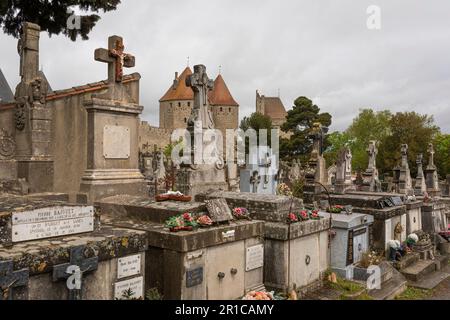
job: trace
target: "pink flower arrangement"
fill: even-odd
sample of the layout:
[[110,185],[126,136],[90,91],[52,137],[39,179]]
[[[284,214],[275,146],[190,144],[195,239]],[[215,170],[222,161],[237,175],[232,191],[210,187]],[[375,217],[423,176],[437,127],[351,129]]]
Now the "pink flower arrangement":
[[308,211],[304,210],[303,209],[300,213],[300,217],[302,221],[310,220],[309,219],[309,215]]
[[292,213],[291,212],[288,216],[289,223],[290,222],[298,222],[298,218],[296,214]]
[[214,223],[213,222],[209,216],[205,215],[202,216],[201,216],[197,219],[197,223],[201,226],[210,226]]
[[311,212],[310,217],[311,219],[316,220],[320,219],[320,218],[318,210],[315,210]]
[[192,222],[194,220],[190,213],[184,213],[183,215],[183,219],[188,222]]
[[233,214],[235,218],[240,219],[250,219],[249,213],[247,209],[245,208],[234,208],[233,210]]

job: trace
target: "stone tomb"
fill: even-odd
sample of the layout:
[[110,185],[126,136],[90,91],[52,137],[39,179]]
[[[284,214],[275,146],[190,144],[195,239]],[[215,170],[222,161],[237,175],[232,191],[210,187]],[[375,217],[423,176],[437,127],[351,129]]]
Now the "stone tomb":
[[430,202],[424,203],[421,209],[421,218],[423,230],[428,233],[433,234],[448,230],[448,215],[450,208],[449,201],[444,198],[433,198]]
[[[336,234],[331,241],[331,266],[336,273],[342,277],[349,279],[353,277],[352,266],[356,265],[361,261],[362,255],[370,250],[372,240],[372,225],[374,221],[373,216],[365,214],[353,213],[349,215],[343,213],[339,214],[332,214],[332,227]],[[322,213],[321,215],[326,218],[330,218],[330,213]]]
[[400,196],[388,193],[354,192],[344,195],[331,195],[332,205],[349,205],[353,206],[353,211],[359,213],[372,215],[374,217],[373,230],[373,245],[374,249],[388,251],[388,241],[393,239],[401,241],[405,241],[407,236],[407,208]]
[[143,198],[127,196],[128,197],[112,197],[103,199],[97,203],[103,213],[101,219],[105,224],[145,231],[148,239],[146,272],[147,276],[145,286],[146,290],[157,289],[164,299],[177,300],[219,300],[238,299],[249,291],[263,288],[263,259],[264,255],[263,236],[263,222],[243,220],[226,222],[206,228],[200,228],[194,231],[170,232],[163,224],[164,220],[172,216],[189,212],[195,214],[207,213],[205,203],[201,202],[192,202],[188,203],[168,201],[159,203]]
[[330,219],[312,220],[290,224],[286,222],[289,212],[297,212],[304,208],[301,199],[270,195],[262,195],[250,193],[218,192],[211,192],[197,196],[198,200],[224,197],[231,208],[240,207],[246,207],[253,218],[265,221],[264,232],[265,241],[264,256],[264,283],[267,288],[286,291],[295,287],[300,294],[304,294],[319,287],[321,283],[322,276],[329,266],[328,259],[328,232],[330,228]]
[[53,201],[41,199],[34,197],[24,197],[9,195],[0,196],[0,244],[6,246],[10,246],[16,243],[33,240],[90,232],[94,231],[98,226],[98,219],[93,206],[74,205],[59,201]]

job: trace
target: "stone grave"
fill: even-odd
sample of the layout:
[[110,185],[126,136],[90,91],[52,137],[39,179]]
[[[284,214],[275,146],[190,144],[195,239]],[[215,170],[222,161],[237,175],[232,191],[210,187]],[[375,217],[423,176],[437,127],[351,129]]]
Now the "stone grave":
[[334,188],[334,192],[342,194],[348,191],[355,190],[352,180],[352,154],[350,148],[346,147],[339,152],[338,159],[336,166],[336,178]]
[[423,195],[427,191],[425,177],[423,170],[423,154],[419,154],[417,157],[416,161],[417,165],[417,174],[415,182],[414,193],[417,197]]
[[397,193],[411,195],[415,194],[412,187],[412,182],[411,175],[409,167],[407,155],[408,151],[408,144],[402,144],[401,149],[401,164],[394,169],[394,182],[396,185]]
[[177,202],[173,201],[157,202],[144,198],[128,196],[124,197],[118,196],[104,199],[96,203],[101,209],[104,214],[101,218],[103,223],[117,227],[122,227],[145,232],[148,240],[148,247],[146,253],[146,290],[155,289],[162,295],[164,299],[185,300],[238,299],[251,290],[259,290],[263,288],[263,263],[264,251],[263,232],[264,224],[260,221],[238,220],[226,221],[227,213],[218,212],[216,205],[212,216],[219,221],[208,228],[199,228],[192,231],[172,232],[164,226],[164,221],[171,217],[188,212],[197,217],[207,212],[206,202]]
[[379,175],[378,170],[376,166],[376,159],[378,152],[378,141],[370,141],[369,148],[368,146],[367,152],[369,157],[369,161],[367,169],[362,173],[362,184],[360,187],[361,191],[377,192],[381,191],[381,183],[379,179]]
[[249,152],[247,164],[245,168],[240,170],[240,192],[249,192],[263,194],[276,194],[278,184],[276,176],[278,171],[277,168],[277,158],[270,148],[266,146],[261,146],[252,148]]
[[437,172],[437,168],[434,162],[434,153],[435,155],[434,147],[432,143],[430,143],[428,147],[429,159],[428,164],[425,171],[427,192],[429,196],[433,197],[438,196],[440,195],[439,184],[439,180]]
[[362,255],[370,250],[372,240],[372,225],[374,221],[373,216],[367,214],[353,213],[349,215],[345,213],[335,214],[326,213],[320,213],[323,217],[332,219],[332,228],[337,235],[331,237],[331,268],[341,277],[349,279],[353,277],[353,267],[361,261]]
[[[147,240],[144,232],[134,231],[121,228],[99,227],[98,212],[93,206],[69,204],[63,201],[50,200],[33,196],[23,197],[11,195],[1,195],[0,200],[0,296],[7,299],[54,300],[70,299],[77,300],[82,299],[101,300],[144,298],[143,286],[145,271],[145,256],[143,252],[147,246]],[[60,195],[41,195],[48,198],[65,198]],[[133,291],[127,291],[131,286]]]
[[294,223],[288,223],[288,216],[290,212],[299,212],[304,208],[301,199],[272,195],[263,195],[251,193],[219,192],[211,192],[200,194],[195,198],[200,201],[217,198],[225,198],[230,208],[241,207],[247,208],[253,218],[264,221],[264,236],[265,240],[264,255],[264,283],[267,288],[283,291],[295,288],[302,295],[321,287],[323,274],[329,266],[328,233],[330,226],[330,219],[311,220]]

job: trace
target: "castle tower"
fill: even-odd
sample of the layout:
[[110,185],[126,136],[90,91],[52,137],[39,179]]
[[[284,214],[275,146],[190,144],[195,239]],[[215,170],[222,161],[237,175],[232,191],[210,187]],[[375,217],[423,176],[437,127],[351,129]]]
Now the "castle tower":
[[170,131],[181,128],[186,128],[188,120],[191,114],[192,108],[194,101],[194,94],[191,88],[186,86],[186,78],[192,74],[192,70],[187,66],[179,76],[177,71],[175,74],[175,78],[172,85],[160,100],[160,119],[159,124],[160,128],[170,130]]
[[280,128],[286,120],[287,113],[285,108],[280,98],[281,97],[268,97],[261,95],[257,89],[256,94],[256,112],[268,116],[272,121],[272,123],[275,128]]

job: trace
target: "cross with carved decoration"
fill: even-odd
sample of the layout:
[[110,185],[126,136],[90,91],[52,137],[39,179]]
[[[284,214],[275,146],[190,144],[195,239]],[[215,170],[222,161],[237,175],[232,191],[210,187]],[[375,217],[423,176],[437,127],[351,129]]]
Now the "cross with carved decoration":
[[428,151],[430,155],[429,162],[429,166],[434,166],[434,156],[435,152],[434,147],[432,143],[429,143],[428,147]]
[[0,300],[13,300],[13,288],[24,287],[28,285],[29,275],[29,270],[28,268],[15,271],[13,269],[13,261],[9,260],[10,261],[0,261]]
[[130,68],[135,67],[135,58],[133,55],[125,53],[124,50],[123,38],[118,36],[111,36],[108,40],[108,49],[99,48],[95,50],[95,60],[101,62],[108,63],[108,82],[113,83],[117,82],[118,83],[122,82],[123,78],[123,67]]

